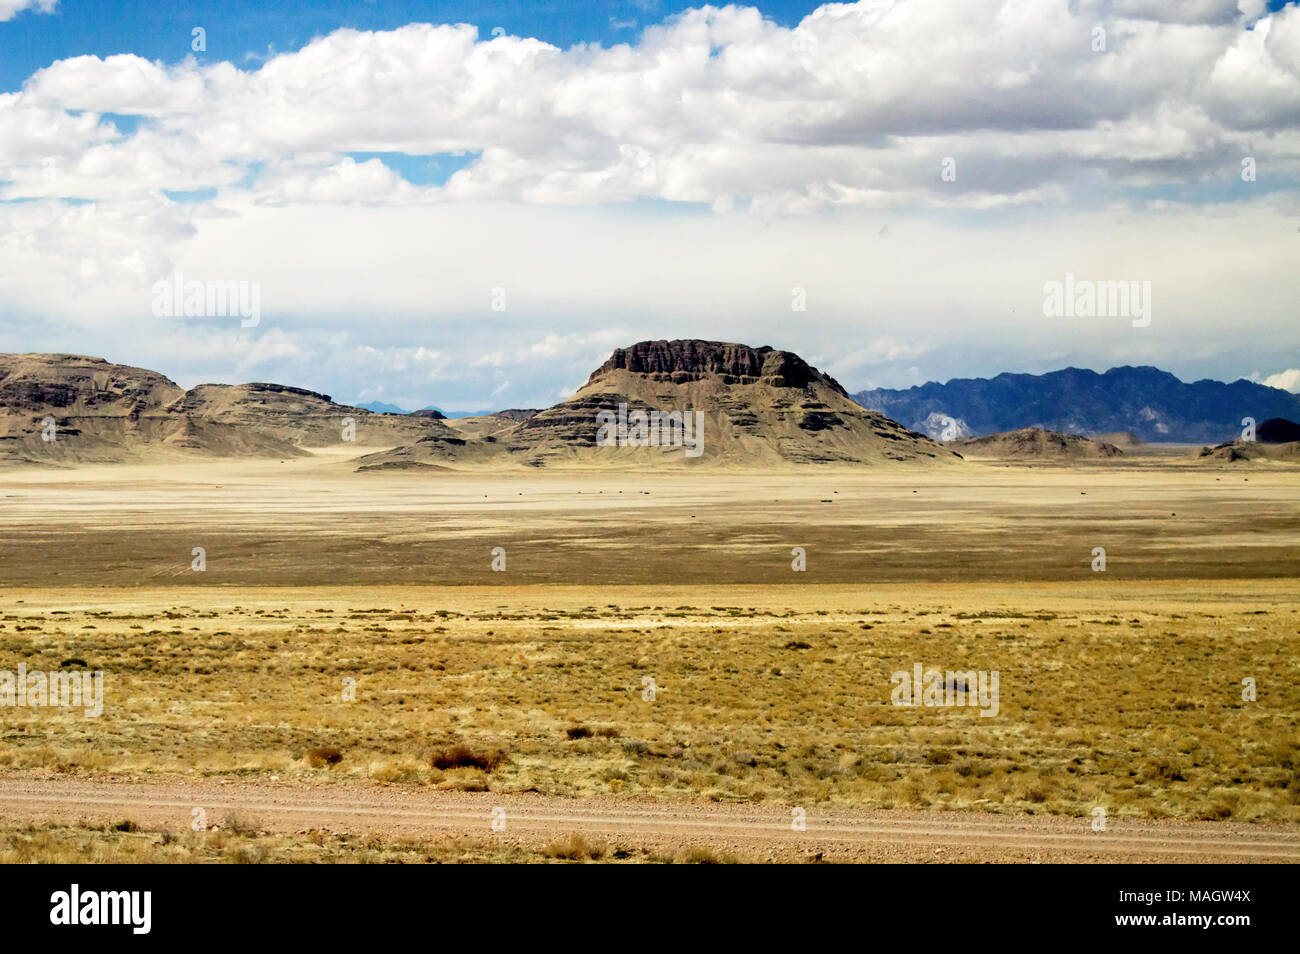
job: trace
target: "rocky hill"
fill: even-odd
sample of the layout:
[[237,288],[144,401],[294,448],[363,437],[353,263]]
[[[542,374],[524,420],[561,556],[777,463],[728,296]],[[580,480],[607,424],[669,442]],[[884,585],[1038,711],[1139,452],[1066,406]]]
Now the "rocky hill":
[[[840,384],[789,352],[725,342],[677,340],[643,342],[615,351],[571,398],[534,414],[455,421],[457,431],[492,445],[492,451],[467,447],[462,455],[498,456],[524,466],[579,464],[594,466],[778,466],[808,464],[866,464],[899,461],[929,462],[957,460],[956,454],[853,401]],[[434,460],[425,447],[415,446],[371,456],[362,465],[391,462],[426,463]],[[655,429],[646,435],[648,446],[638,446],[637,414],[673,415],[666,429]],[[611,423],[611,445],[599,446],[602,420]]]
[[1187,383],[1155,367],[1118,367],[1102,373],[1073,368],[1042,374],[1001,374],[989,379],[954,379],[942,384],[934,382],[903,390],[877,389],[859,392],[854,397],[866,407],[874,408],[909,427],[939,439],[945,417],[956,424],[957,436],[982,435],[1031,427],[1089,436],[1128,431],[1144,441],[1186,443],[1223,442],[1240,436],[1243,417],[1300,419],[1300,396],[1241,379],[1230,384],[1209,380]]
[[1300,424],[1290,420],[1279,418],[1272,418],[1259,422],[1257,427],[1256,436],[1257,441],[1272,444],[1282,444],[1300,441]]
[[157,372],[108,362],[101,358],[67,354],[0,354],[0,462],[50,464],[150,461],[185,455],[291,457],[306,453],[301,449],[342,443],[349,438],[360,446],[392,446],[432,437],[459,440],[456,434],[439,421],[403,416],[378,415],[332,402],[328,395],[277,384],[201,385],[187,391]]
[[974,458],[985,457],[1019,459],[1063,460],[1105,459],[1123,456],[1123,450],[1111,443],[1038,428],[1024,428],[1013,431],[952,441],[944,445],[956,450],[964,456]]

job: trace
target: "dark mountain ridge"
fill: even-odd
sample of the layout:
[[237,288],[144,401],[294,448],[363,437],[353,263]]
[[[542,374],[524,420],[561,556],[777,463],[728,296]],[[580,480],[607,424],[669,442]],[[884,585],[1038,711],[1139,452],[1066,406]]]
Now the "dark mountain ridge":
[[964,425],[973,436],[1033,427],[1088,436],[1126,431],[1152,442],[1199,443],[1226,441],[1240,435],[1245,416],[1260,421],[1275,417],[1294,419],[1300,414],[1300,396],[1243,379],[1228,383],[1205,379],[1187,384],[1170,373],[1151,366],[1121,366],[1102,373],[1073,367],[1044,374],[1003,373],[991,378],[957,378],[944,383],[932,382],[906,389],[869,389],[852,396],[865,407],[877,410],[913,429],[939,438],[934,422],[947,418]]

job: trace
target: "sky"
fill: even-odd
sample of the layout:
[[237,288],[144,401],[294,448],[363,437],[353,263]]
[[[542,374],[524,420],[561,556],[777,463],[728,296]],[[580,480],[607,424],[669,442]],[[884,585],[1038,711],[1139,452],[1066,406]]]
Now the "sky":
[[[1300,392],[1300,4],[1252,0],[878,0],[691,7],[659,2],[114,2],[0,0],[0,352],[71,351],[162,371],[180,383],[274,381],[330,393],[336,400],[462,411],[549,405],[574,392],[614,348],[645,339],[700,337],[794,350],[853,390],[1074,366],[1156,365],[1187,380],[1249,378]],[[230,314],[167,315],[158,295],[171,287],[238,288],[258,304],[256,323]],[[1051,284],[1134,289],[1133,314],[1047,314]]]

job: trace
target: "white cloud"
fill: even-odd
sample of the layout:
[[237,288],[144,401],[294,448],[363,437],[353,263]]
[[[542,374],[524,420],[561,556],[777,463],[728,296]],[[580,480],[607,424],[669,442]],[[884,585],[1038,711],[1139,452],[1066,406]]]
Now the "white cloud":
[[1102,0],[1089,5],[1098,12],[1121,18],[1147,19],[1162,22],[1186,24],[1220,24],[1233,22],[1240,12],[1253,18],[1263,11],[1264,3],[1251,0],[1179,0],[1175,4],[1164,0]]
[[[104,145],[106,169],[141,167],[130,141],[142,136],[158,162],[135,180],[139,188],[227,187],[250,162],[282,163],[316,155],[293,176],[264,178],[286,201],[499,198],[545,203],[606,202],[642,197],[784,211],[805,211],[836,204],[915,206],[1049,201],[1102,180],[1121,185],[1137,174],[1163,182],[1228,173],[1227,157],[1246,149],[1289,176],[1300,174],[1296,143],[1251,134],[1295,128],[1300,118],[1300,8],[1289,7],[1244,30],[1246,19],[1229,0],[1189,0],[1176,6],[1139,0],[971,0],[866,0],[820,7],[790,31],[745,7],[692,9],[646,29],[634,43],[561,49],[528,37],[479,38],[475,27],[414,24],[387,32],[337,31],[253,70],[189,60],[168,66],[127,54],[66,59],[36,73],[7,109],[45,110],[48,125],[71,109],[147,116],[140,133]],[[377,170],[351,170],[376,182],[344,181],[343,154],[358,151],[482,154],[442,188],[398,196]],[[13,154],[9,197],[26,194],[34,175],[16,155],[40,153],[17,128],[5,150]],[[1109,33],[1106,53],[1092,52],[1090,30],[1101,21]],[[941,181],[938,164],[945,155],[958,160],[957,181]],[[129,185],[109,174],[96,197],[115,195]]]
[[57,0],[0,0],[0,22],[8,21],[24,10],[31,10],[37,13],[52,13],[57,5]]
[[912,361],[932,349],[930,343],[900,341],[892,337],[880,337],[862,346],[848,348],[824,357],[812,354],[809,359],[837,378],[854,382],[860,380],[864,371],[890,365],[897,365],[903,361]]
[[376,158],[359,163],[348,156],[335,162],[329,163],[292,160],[275,164],[258,176],[254,187],[260,201],[269,204],[282,204],[296,202],[412,202],[424,191],[412,186]]
[[1300,393],[1300,369],[1288,369],[1281,372],[1267,376],[1261,381],[1264,385],[1289,391],[1295,393]]
[[[664,215],[658,208],[563,208],[472,202],[419,206],[310,204],[266,207],[249,195],[217,202],[229,215],[194,220],[163,199],[125,210],[110,205],[0,204],[0,351],[80,351],[160,369],[190,385],[202,380],[277,380],[354,399],[383,385],[406,406],[450,406],[487,395],[508,377],[512,405],[550,404],[558,381],[580,382],[617,347],[648,338],[699,337],[796,349],[854,391],[870,379],[885,387],[915,383],[907,369],[919,365],[926,378],[1134,362],[1234,379],[1258,365],[1258,343],[1267,341],[1273,354],[1300,353],[1292,275],[1299,208],[1281,212],[1262,202],[1202,209],[1172,205],[1136,214],[1124,209],[1066,213],[1044,210],[981,217],[891,214],[889,239],[879,238],[880,217],[860,209],[760,222],[745,214]],[[242,330],[236,321],[172,321],[151,316],[150,275],[178,269],[187,279],[260,281],[262,324]],[[1148,279],[1154,284],[1152,327],[1139,330],[1124,321],[1049,320],[1042,315],[1042,285],[1070,271],[1086,279]],[[794,286],[807,289],[808,312],[791,311]],[[507,288],[507,310],[491,311],[492,288]]]
[[[615,347],[646,338],[705,337],[799,349],[849,386],[910,384],[914,378],[1079,364],[1149,363],[1230,377],[1260,365],[1252,341],[1299,353],[1293,275],[1300,210],[1300,6],[1267,15],[1255,0],[964,0],[867,0],[819,7],[791,31],[742,6],[686,11],[609,48],[583,45],[564,50],[532,38],[480,36],[473,27],[417,24],[386,32],[337,31],[262,63],[153,63],[132,54],[59,60],[0,98],[0,201],[0,224],[0,350],[76,350],[155,367],[189,382],[258,376],[363,400],[386,394],[405,406],[464,403],[509,383],[512,403],[550,404],[559,381],[581,381]],[[1151,279],[1157,292],[1151,329],[1044,321],[1040,287],[1068,272],[1095,279]],[[152,318],[149,284],[177,269],[197,279],[261,281],[263,320],[257,329]],[[368,152],[471,156],[443,185],[413,185]],[[1183,190],[1241,194],[1240,158],[1256,159],[1260,182],[1229,203],[1190,205]],[[169,202],[164,189],[217,191],[204,202]],[[790,312],[791,287],[808,289],[809,312]],[[1091,51],[1091,29],[1107,29],[1107,52]],[[493,288],[507,290],[507,310],[489,309]],[[109,122],[104,113],[142,116],[137,126]],[[953,157],[956,181],[940,178],[943,158]]]

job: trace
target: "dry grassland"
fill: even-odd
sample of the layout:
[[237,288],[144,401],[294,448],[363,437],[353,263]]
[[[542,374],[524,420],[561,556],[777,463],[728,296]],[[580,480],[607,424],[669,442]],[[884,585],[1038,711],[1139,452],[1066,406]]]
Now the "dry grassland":
[[704,863],[732,863],[757,859],[695,847],[675,851],[654,851],[635,846],[623,846],[574,834],[550,843],[536,844],[486,837],[399,838],[376,835],[352,836],[316,830],[301,836],[273,834],[253,827],[238,817],[227,817],[217,830],[203,832],[144,829],[127,820],[115,825],[21,824],[0,828],[0,864],[38,863],[79,864],[181,864],[204,863],[249,864],[277,863],[288,864],[398,864],[595,862]]
[[[594,797],[613,804],[754,805],[766,809],[948,811],[1085,818],[1100,805],[1112,819],[1300,823],[1300,659],[1300,481],[1294,468],[1198,466],[1173,457],[1102,466],[821,469],[769,474],[356,474],[342,453],[297,460],[4,471],[0,491],[0,668],[103,670],[103,716],[52,708],[5,708],[0,726],[0,776],[13,779],[212,779],[400,791]],[[565,860],[562,830],[552,843],[354,832],[132,830],[12,806],[0,833],[0,860]],[[918,664],[943,670],[1000,672],[999,713],[891,705],[892,674]],[[589,845],[588,860],[717,860],[698,844]],[[1107,548],[1107,572],[1091,572],[1095,546]],[[509,554],[506,572],[492,571],[492,547]],[[806,549],[807,571],[792,570],[792,548]],[[192,570],[193,547],[205,548],[206,570]],[[1243,700],[1243,679],[1254,679],[1259,698]]]
[[[11,590],[0,602],[0,658],[52,670],[78,660],[107,674],[103,717],[56,709],[8,709],[0,744],[0,766],[70,774],[147,773],[348,779],[448,790],[616,796],[1084,815],[1099,804],[1118,817],[1300,821],[1300,768],[1296,744],[1300,689],[1294,645],[1300,629],[1300,586],[1293,582],[1099,583],[1086,584],[622,588],[599,591],[569,587],[143,590],[126,592]],[[972,708],[908,708],[891,705],[891,674],[917,663],[942,669],[1000,671],[1000,712],[988,719]],[[1258,684],[1258,701],[1242,701],[1242,679]],[[344,700],[348,679],[356,679],[356,702]]]

